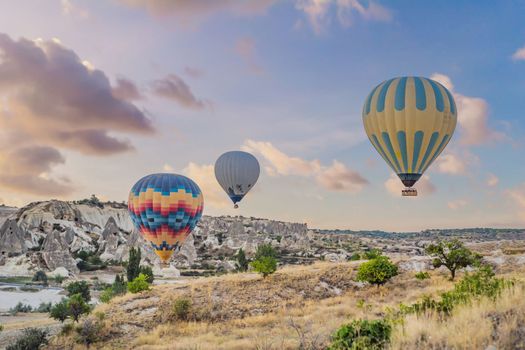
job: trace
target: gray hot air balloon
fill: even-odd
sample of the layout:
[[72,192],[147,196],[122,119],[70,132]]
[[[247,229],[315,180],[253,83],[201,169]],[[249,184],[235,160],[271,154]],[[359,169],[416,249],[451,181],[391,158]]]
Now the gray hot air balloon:
[[241,201],[244,196],[251,190],[257,181],[260,173],[260,167],[256,158],[249,153],[240,151],[231,151],[223,154],[218,158],[215,164],[215,173],[216,179],[235,205],[234,207],[238,208],[237,203]]

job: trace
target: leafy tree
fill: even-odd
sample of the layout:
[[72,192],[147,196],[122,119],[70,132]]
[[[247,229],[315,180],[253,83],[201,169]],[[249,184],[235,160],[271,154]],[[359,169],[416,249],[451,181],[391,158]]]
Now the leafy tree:
[[147,276],[143,274],[139,274],[133,281],[127,283],[128,289],[129,292],[133,293],[137,293],[143,291],[149,290],[149,284],[147,281]]
[[359,267],[357,276],[357,280],[370,283],[370,284],[381,285],[387,282],[389,279],[398,274],[398,267],[390,261],[388,257],[384,256],[380,256],[362,264]]
[[263,278],[265,278],[269,275],[275,272],[277,268],[277,261],[274,257],[270,256],[261,256],[253,261],[251,264],[252,268],[257,272],[263,275]]
[[245,272],[247,271],[249,266],[249,262],[247,258],[246,257],[245,253],[242,248],[240,248],[235,256],[236,260],[237,260],[236,265],[236,270],[241,272]]
[[91,297],[88,283],[85,281],[76,281],[71,283],[65,288],[68,292],[68,296],[77,295],[75,294],[80,294],[86,303],[90,301]]
[[48,339],[49,332],[45,329],[32,328],[28,328],[23,330],[21,335],[12,344],[7,346],[5,350],[30,350],[39,349],[43,345],[48,344]]
[[451,272],[451,280],[454,280],[457,270],[468,266],[480,264],[481,256],[465,247],[463,243],[457,239],[446,241],[441,241],[436,244],[431,244],[426,247],[426,253],[433,257],[433,266],[437,268],[444,266]]
[[86,302],[81,294],[74,294],[68,299],[67,304],[69,314],[76,323],[79,319],[83,314],[88,314],[91,310],[90,306]]
[[254,257],[254,261],[262,257],[272,257],[276,259],[278,258],[278,254],[275,248],[270,244],[262,244],[257,247],[257,249]]
[[328,348],[330,350],[344,350],[348,349],[357,350],[377,350],[384,349],[385,347],[390,341],[392,331],[392,327],[387,321],[382,319],[376,320],[364,320],[361,319],[353,321],[349,324],[343,326],[332,335],[332,342]]
[[146,275],[147,279],[147,282],[151,284],[154,280],[154,276],[152,268],[149,266],[140,266],[139,271],[139,273]]
[[129,252],[129,256],[126,270],[127,274],[127,281],[130,282],[132,281],[139,276],[140,272],[141,251],[140,248],[136,248],[132,247],[131,248]]
[[69,317],[69,313],[68,300],[64,298],[62,301],[56,304],[51,308],[50,313],[50,317],[56,320],[58,320],[62,323]]
[[41,270],[40,270],[36,272],[32,279],[33,282],[40,282],[45,286],[49,285],[48,284],[48,278],[45,272]]

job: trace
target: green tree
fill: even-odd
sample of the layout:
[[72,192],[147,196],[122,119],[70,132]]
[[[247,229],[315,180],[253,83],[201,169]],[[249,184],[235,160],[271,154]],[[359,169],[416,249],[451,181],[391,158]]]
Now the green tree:
[[464,246],[462,242],[457,239],[453,239],[455,240],[441,241],[436,244],[431,244],[426,247],[427,254],[433,257],[433,266],[437,268],[444,266],[451,272],[451,280],[454,280],[458,269],[464,268],[468,266],[477,265],[481,262],[481,255],[473,252]]
[[151,284],[154,280],[154,274],[152,268],[149,266],[140,266],[139,271],[139,273],[146,275],[147,278],[147,282]]
[[115,295],[123,294],[126,293],[127,289],[127,284],[125,280],[123,275],[117,274],[115,277],[115,279],[112,285],[112,289]]
[[398,267],[390,261],[388,257],[384,256],[380,256],[360,265],[358,270],[357,279],[359,281],[367,282],[371,284],[380,285],[386,283],[389,279],[398,274]]
[[277,261],[274,257],[270,256],[262,256],[257,259],[254,260],[251,264],[252,268],[257,272],[263,275],[263,278],[265,278],[269,275],[275,272],[277,268]]
[[85,281],[76,281],[71,283],[65,288],[68,292],[68,296],[77,295],[75,294],[80,294],[83,299],[87,304],[91,299],[91,297],[88,283]]
[[254,261],[262,257],[272,257],[276,259],[278,258],[278,254],[275,248],[270,244],[262,244],[257,247],[257,249],[254,257]]
[[45,286],[49,285],[48,284],[48,278],[45,272],[41,270],[38,270],[34,275],[32,279],[33,282],[40,282]]
[[69,313],[68,300],[64,298],[63,300],[53,306],[50,311],[50,317],[56,320],[58,320],[62,323],[69,317]]
[[85,300],[81,294],[73,294],[68,300],[67,305],[69,312],[69,314],[75,322],[78,322],[79,318],[84,314],[88,314],[91,310],[90,306],[87,304]]
[[235,256],[236,260],[237,260],[236,265],[236,270],[241,272],[245,272],[247,271],[249,266],[249,262],[247,258],[246,257],[245,253],[242,248],[240,248]]
[[127,275],[127,281],[130,282],[132,281],[139,276],[140,272],[141,251],[140,248],[136,248],[132,247],[131,248],[129,252],[129,256],[127,265],[126,269]]
[[139,274],[133,281],[127,283],[128,289],[129,292],[133,293],[137,293],[143,291],[149,290],[149,284],[147,281],[147,276],[143,274]]

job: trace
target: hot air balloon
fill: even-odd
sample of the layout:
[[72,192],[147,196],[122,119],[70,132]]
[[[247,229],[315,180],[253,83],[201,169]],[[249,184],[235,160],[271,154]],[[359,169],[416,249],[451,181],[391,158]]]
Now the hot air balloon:
[[457,112],[455,102],[450,92],[441,84],[431,79],[420,77],[399,77],[382,82],[372,90],[365,102],[362,114],[364,126],[371,143],[382,157],[398,176],[406,188],[402,193],[405,196],[417,196],[417,190],[412,188],[425,171],[440,154],[449,142],[454,132],[457,122]]
[[174,252],[178,252],[184,241],[196,226],[202,215],[203,207],[203,196],[201,190],[195,182],[182,175],[162,173],[148,175],[139,180],[132,188],[129,195],[128,208],[131,219],[146,241],[150,243],[154,250],[161,260],[163,264],[167,263]]
[[215,175],[217,180],[221,186],[228,195],[234,204],[234,208],[238,208],[238,204],[242,199],[253,187],[257,181],[260,173],[260,167],[256,158],[249,153],[240,151],[231,151],[223,154],[218,158],[215,164]]

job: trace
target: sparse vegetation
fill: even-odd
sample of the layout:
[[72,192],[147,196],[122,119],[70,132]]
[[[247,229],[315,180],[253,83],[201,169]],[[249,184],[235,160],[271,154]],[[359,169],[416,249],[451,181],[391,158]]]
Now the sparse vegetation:
[[85,314],[88,314],[91,310],[90,306],[86,302],[84,298],[81,294],[74,294],[68,299],[67,304],[69,316],[76,322],[78,322],[81,316]]
[[472,266],[480,263],[481,259],[481,256],[465,247],[463,243],[457,239],[446,241],[441,241],[436,244],[431,244],[426,247],[426,251],[430,256],[434,257],[433,266],[437,268],[444,266],[451,272],[451,280],[454,280],[458,269],[464,268],[468,266]]
[[33,307],[27,304],[23,304],[22,302],[18,302],[15,306],[9,309],[9,313],[13,315],[15,315],[18,313],[29,313],[33,311]]
[[174,302],[173,307],[173,318],[177,320],[183,320],[185,321],[189,319],[189,316],[191,308],[191,300],[187,298],[179,298]]
[[150,286],[147,280],[147,276],[141,273],[132,281],[127,283],[128,291],[132,293],[138,293],[144,291],[150,290]]
[[398,274],[398,269],[396,265],[392,263],[388,257],[384,256],[379,256],[371,260],[360,265],[358,270],[357,279],[358,281],[367,282],[371,284],[377,285],[381,285],[385,283],[393,277]]
[[247,258],[246,257],[244,250],[240,248],[235,256],[236,262],[236,270],[239,272],[245,272],[248,270],[249,266],[249,262]]
[[430,274],[427,272],[421,271],[417,273],[416,272],[415,277],[416,279],[421,280],[430,279]]
[[103,324],[101,320],[86,319],[76,328],[77,334],[76,342],[84,345],[89,348],[90,345],[100,340],[100,333],[103,328]]
[[39,349],[42,345],[46,345],[48,342],[48,337],[49,333],[46,329],[32,328],[28,328],[23,330],[21,336],[16,339],[12,344],[7,346],[5,350],[34,350]]

